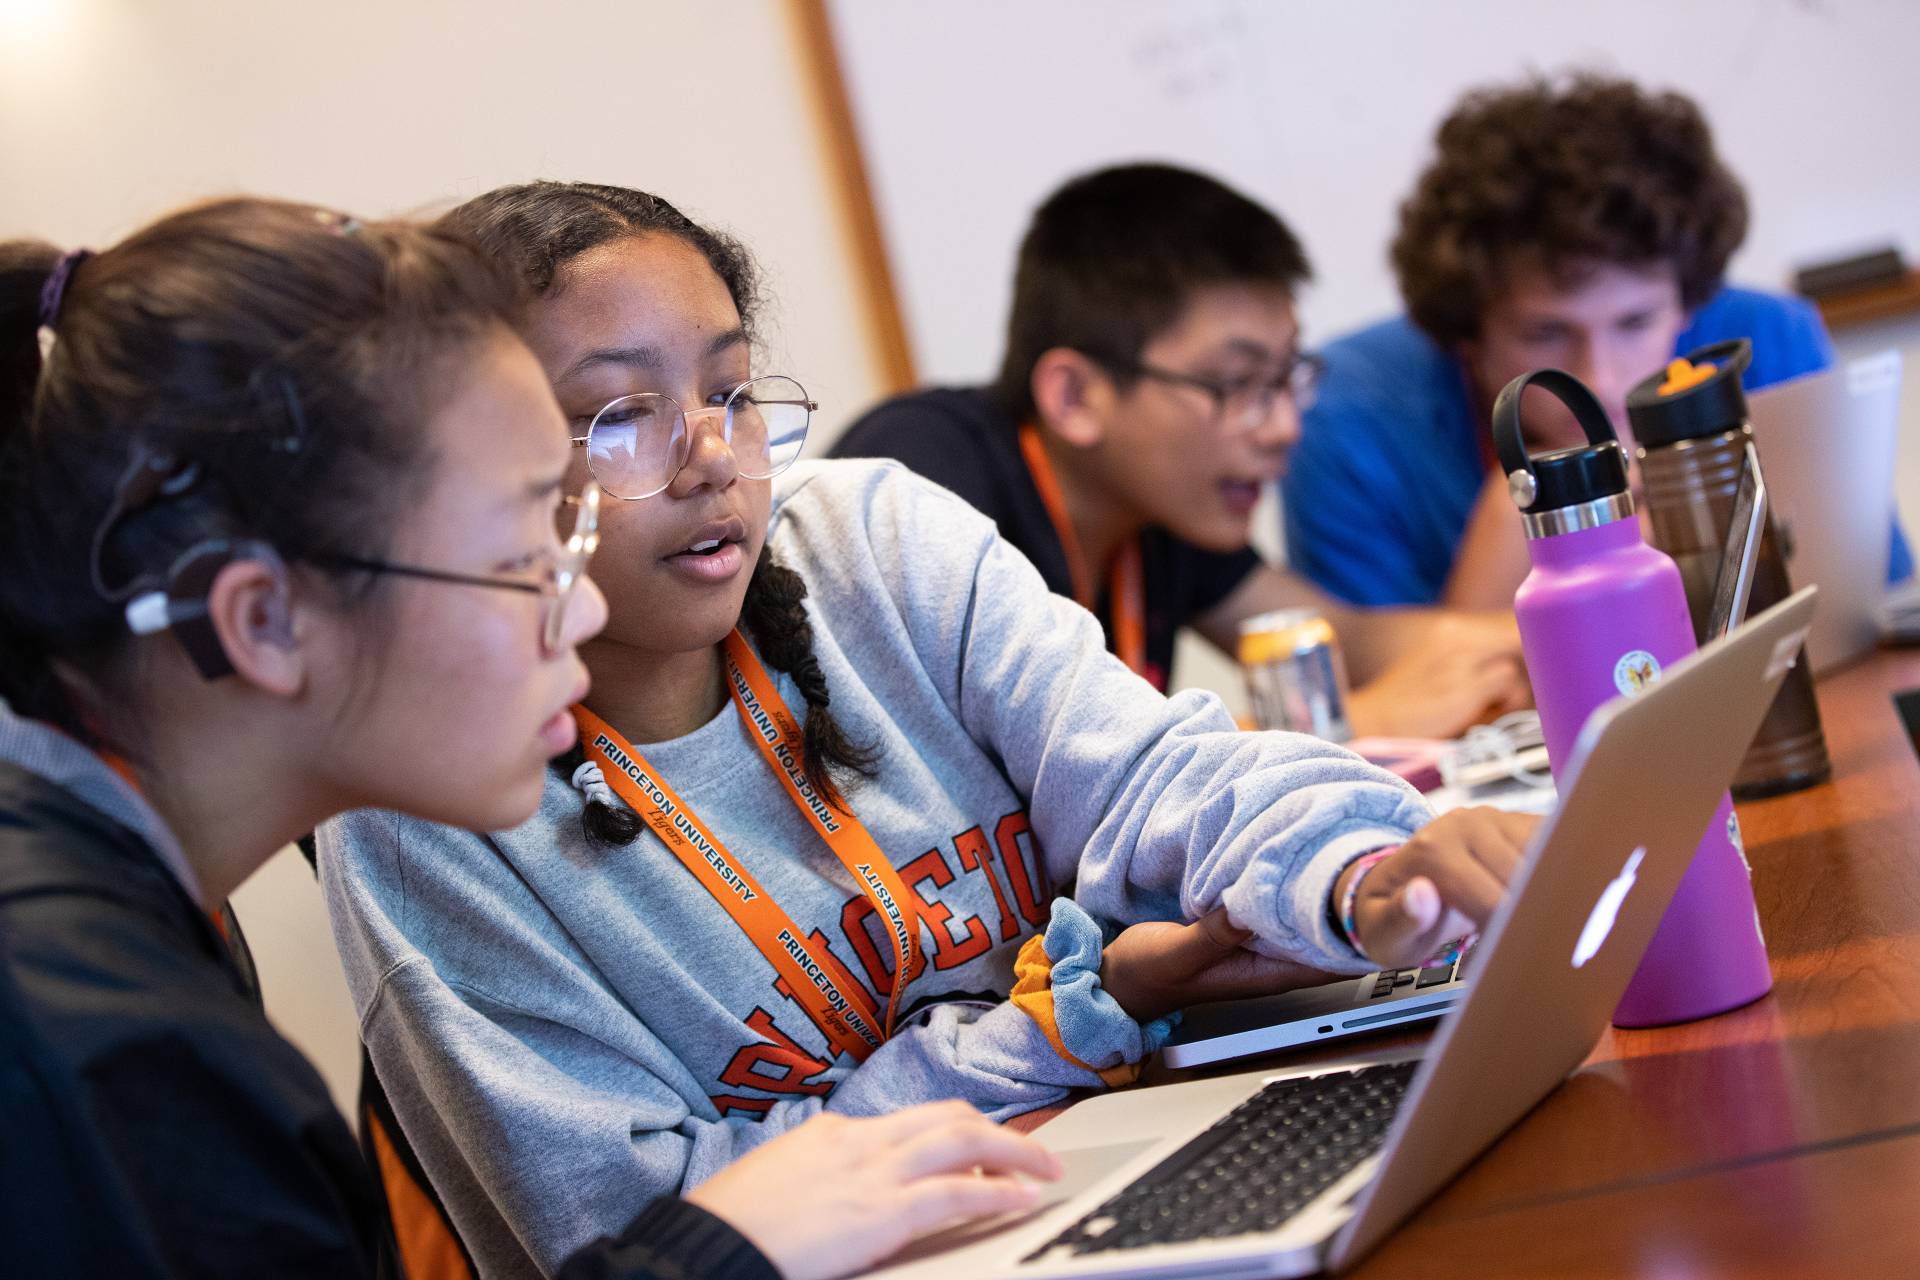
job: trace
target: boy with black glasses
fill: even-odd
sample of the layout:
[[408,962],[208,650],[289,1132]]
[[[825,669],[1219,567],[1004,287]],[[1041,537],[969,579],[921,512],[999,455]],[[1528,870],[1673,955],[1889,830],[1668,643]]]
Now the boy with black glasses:
[[1351,716],[1360,734],[1454,735],[1488,712],[1517,706],[1527,697],[1511,623],[1503,618],[1404,610],[1358,610],[1339,605],[1291,573],[1266,564],[1250,545],[1251,516],[1265,486],[1280,477],[1319,376],[1319,360],[1301,349],[1293,294],[1311,273],[1300,243],[1272,212],[1202,174],[1162,165],[1128,165],[1069,181],[1037,209],[1020,251],[1003,368],[990,388],[921,390],[872,409],[836,443],[835,456],[890,456],[951,489],[996,520],[1002,534],[1032,559],[1055,592],[1075,597],[1101,617],[1113,650],[1153,684],[1165,689],[1177,630],[1188,625],[1231,654],[1241,622],[1267,610],[1304,605],[1323,610],[1336,627],[1356,684]]

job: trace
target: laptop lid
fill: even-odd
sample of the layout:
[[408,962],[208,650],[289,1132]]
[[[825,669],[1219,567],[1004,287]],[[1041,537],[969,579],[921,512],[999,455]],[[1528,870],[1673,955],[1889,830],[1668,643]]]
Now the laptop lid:
[[1897,438],[1902,357],[1889,350],[1828,371],[1764,389],[1748,397],[1751,425],[1768,481],[1775,528],[1793,586],[1818,585],[1822,601],[1809,635],[1808,652],[1815,673],[1824,672],[1872,648],[1878,641],[1894,507],[1892,482]]
[[1804,642],[1813,613],[1813,589],[1804,589],[1668,671],[1660,682],[1633,698],[1616,699],[1597,710],[1584,727],[1563,777],[1561,805],[1542,827],[1479,944],[1468,996],[1439,1030],[1386,1141],[1380,1165],[1333,1244],[1328,1263],[1337,1267],[1363,1255],[1525,1114],[1585,1059],[1618,1003],[1782,679]]
[[[1199,1005],[1189,1009],[1163,1052],[1167,1065],[1182,1068],[1299,1045],[1330,1042],[1420,1020],[1439,1018],[1460,1000],[1459,982],[1433,983],[1434,974],[1420,973],[1417,988],[1410,972],[1403,988],[1394,988],[1391,977],[1350,979],[1267,997]],[[1742,467],[1702,642],[1723,638],[1746,618],[1768,507],[1768,488],[1752,441],[1744,448]]]

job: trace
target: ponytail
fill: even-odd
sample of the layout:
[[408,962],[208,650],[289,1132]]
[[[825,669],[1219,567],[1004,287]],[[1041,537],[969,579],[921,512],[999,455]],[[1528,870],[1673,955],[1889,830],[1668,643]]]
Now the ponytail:
[[29,240],[0,244],[0,451],[27,429],[42,363],[40,339],[42,297],[62,255],[53,246]]
[[[43,362],[41,339],[43,305],[50,281],[63,260],[57,248],[41,242],[17,241],[0,244],[0,528],[24,518],[24,496],[17,487],[32,470],[24,463],[32,433]],[[53,670],[48,648],[0,602],[0,696],[16,714],[71,726],[75,716]],[[36,565],[9,555],[0,558],[0,579],[23,580],[36,573]],[[0,549],[19,546],[19,539],[0,535]],[[45,590],[43,584],[33,583],[31,590]]]

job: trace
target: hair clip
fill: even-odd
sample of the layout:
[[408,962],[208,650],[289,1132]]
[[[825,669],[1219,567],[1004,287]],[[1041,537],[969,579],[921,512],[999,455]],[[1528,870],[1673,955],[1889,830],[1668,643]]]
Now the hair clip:
[[362,224],[358,219],[347,213],[332,210],[316,209],[314,213],[315,220],[339,236],[355,236],[362,230]]
[[603,772],[597,763],[587,760],[577,767],[571,777],[572,784],[584,793],[589,802],[602,804],[612,808],[620,807],[615,794],[605,780]]
[[57,261],[42,287],[39,299],[38,318],[40,327],[50,330],[56,327],[58,318],[71,277],[80,264],[93,255],[92,250],[76,249],[63,254]]

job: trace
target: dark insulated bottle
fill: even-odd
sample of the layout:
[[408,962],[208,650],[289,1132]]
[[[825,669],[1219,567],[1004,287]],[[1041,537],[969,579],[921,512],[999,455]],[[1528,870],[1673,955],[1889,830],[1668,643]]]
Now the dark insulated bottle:
[[[1704,640],[1747,445],[1752,439],[1741,378],[1752,356],[1748,341],[1738,339],[1700,348],[1635,386],[1626,405],[1637,447],[1652,543],[1671,556],[1680,568],[1697,640]],[[1750,799],[1802,789],[1828,779],[1831,770],[1809,666],[1804,655],[1786,677],[1731,787],[1736,798]],[[1747,612],[1756,615],[1792,593],[1770,511],[1764,523]]]

